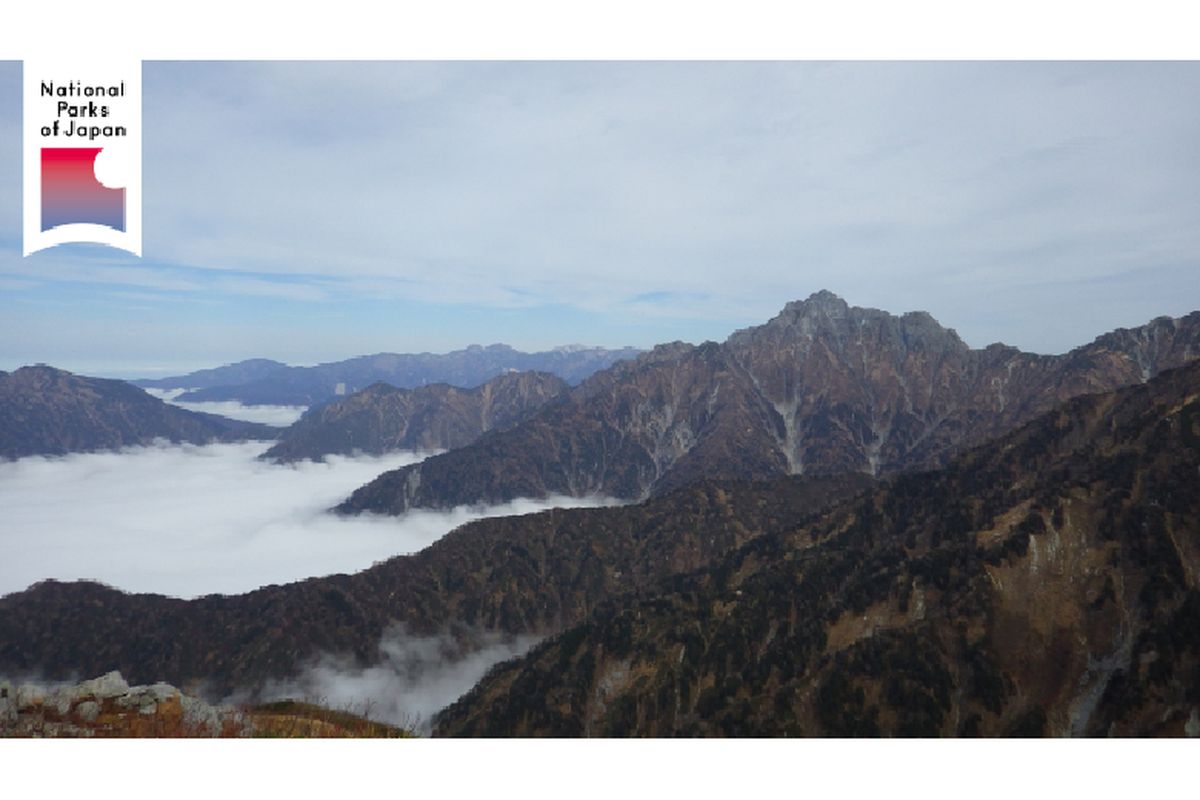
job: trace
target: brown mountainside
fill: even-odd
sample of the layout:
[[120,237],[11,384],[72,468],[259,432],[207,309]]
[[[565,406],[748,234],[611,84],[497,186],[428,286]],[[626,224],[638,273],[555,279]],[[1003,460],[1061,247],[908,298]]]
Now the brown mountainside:
[[452,735],[1200,735],[1200,362],[1117,392],[1078,398],[999,439],[963,454],[941,471],[897,476],[872,492],[784,533],[758,537],[713,567],[671,580],[669,589],[653,597],[617,598],[594,611],[586,623],[543,643],[521,659],[497,666],[475,689],[440,715],[437,731]]
[[894,316],[882,311],[852,307],[826,291],[790,305],[767,324],[734,333],[724,344],[666,345],[597,374],[524,423],[508,431],[485,436],[472,445],[385,474],[360,489],[338,507],[342,513],[372,512],[399,513],[414,507],[444,507],[552,494],[599,494],[634,500],[705,478],[761,479],[786,474],[823,475],[857,472],[878,475],[942,466],[957,452],[1015,427],[1069,398],[1132,384],[1200,356],[1200,311],[1180,319],[1160,318],[1138,329],[1116,331],[1062,356],[1037,356],[999,345],[973,350],[923,312]]
[[193,412],[170,405],[123,381],[83,377],[47,366],[38,365],[0,374],[0,458],[19,458],[31,455],[58,455],[151,444],[155,439],[192,443],[273,438],[279,430],[269,426],[238,421],[215,415]]
[[321,577],[233,596],[209,596],[189,601],[148,594],[130,595],[96,583],[47,581],[0,599],[0,676],[32,672],[54,679],[119,670],[133,681],[205,682],[218,698],[235,689],[253,690],[269,679],[296,675],[305,663],[322,653],[351,654],[360,664],[377,663],[383,633],[401,625],[413,636],[450,633],[464,654],[480,645],[480,633],[550,634],[580,622],[597,604],[617,594],[648,591],[666,576],[698,569],[766,531],[786,526],[872,484],[864,475],[826,479],[782,478],[768,484],[698,484],[639,506],[560,510],[516,517],[484,519],[456,529],[419,554],[394,558],[356,574]]
[[310,412],[282,433],[278,442],[261,457],[281,463],[306,459],[319,460],[330,454],[350,455],[356,451],[376,455],[395,450],[443,450],[465,446],[489,430],[509,428],[533,415],[538,409],[568,389],[566,381],[547,372],[510,372],[492,379],[473,389],[462,389],[439,383],[415,389],[399,389],[380,382],[348,397]]

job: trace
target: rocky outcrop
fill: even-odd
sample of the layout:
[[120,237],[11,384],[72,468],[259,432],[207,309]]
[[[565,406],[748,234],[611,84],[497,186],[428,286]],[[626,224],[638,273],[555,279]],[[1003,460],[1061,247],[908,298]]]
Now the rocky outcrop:
[[23,367],[0,377],[0,458],[19,458],[31,455],[58,455],[150,444],[157,439],[200,444],[216,441],[275,438],[277,428],[188,411],[166,403],[123,381],[89,378],[45,366]]
[[568,390],[567,382],[546,372],[506,373],[473,389],[460,389],[443,383],[414,389],[399,389],[380,382],[341,401],[333,402],[311,411],[281,434],[278,442],[261,458],[281,463],[306,459],[319,460],[330,454],[348,455],[358,452],[377,455],[396,450],[443,450],[465,446],[490,430],[504,430],[532,416],[538,409]]
[[920,311],[897,317],[879,310],[852,307],[826,291],[789,305],[769,323],[735,333],[723,344],[667,345],[593,376],[525,423],[470,445],[382,475],[339,505],[340,513],[401,513],[409,508],[504,502],[525,496],[600,494],[635,500],[701,479],[762,479],[785,474],[824,475],[858,472],[879,476],[942,466],[957,453],[1026,422],[1071,397],[1137,383],[1200,356],[1200,311],[1180,319],[1160,318],[1138,329],[1116,331],[1062,356],[1034,355],[1000,345],[972,351],[957,335]]
[[61,684],[49,687],[33,683],[14,684],[0,679],[0,738],[241,738],[245,737],[296,738],[326,737],[347,738],[407,738],[413,732],[344,711],[289,699],[256,706],[213,705],[165,683],[130,687],[119,671],[112,671],[100,677],[77,684]]
[[45,686],[33,683],[14,684],[0,679],[0,737],[187,737],[248,736],[255,732],[251,720],[243,711],[229,706],[213,706],[164,683],[131,687],[117,671],[72,685]]

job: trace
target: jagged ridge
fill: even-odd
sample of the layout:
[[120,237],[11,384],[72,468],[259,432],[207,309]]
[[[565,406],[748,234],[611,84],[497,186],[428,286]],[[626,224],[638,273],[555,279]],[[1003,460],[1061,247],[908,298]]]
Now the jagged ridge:
[[734,333],[724,344],[670,344],[596,374],[558,402],[510,431],[480,438],[475,444],[383,475],[340,504],[338,511],[400,513],[410,508],[504,502],[523,496],[602,494],[632,500],[669,490],[704,477],[758,479],[785,474],[827,475],[854,472],[882,475],[941,466],[962,449],[1005,432],[1073,396],[1130,385],[1200,355],[1200,311],[1178,320],[1162,317],[1138,329],[1117,331],[1063,356],[1033,355],[1000,345],[974,351],[923,312],[894,316],[878,310],[851,307],[829,292],[819,292],[805,301],[790,303],[767,324]]
[[261,458],[283,463],[305,459],[319,460],[327,455],[360,452],[377,455],[394,450],[442,450],[465,446],[489,430],[508,428],[534,414],[538,409],[567,390],[567,382],[549,373],[526,372],[504,374],[473,389],[460,389],[443,383],[406,391],[380,382],[348,397],[313,410],[282,433],[278,442]]

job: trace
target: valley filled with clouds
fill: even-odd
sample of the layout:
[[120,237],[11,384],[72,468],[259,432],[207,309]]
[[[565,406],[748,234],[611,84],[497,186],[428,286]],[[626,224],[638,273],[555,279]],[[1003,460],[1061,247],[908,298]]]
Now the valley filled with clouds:
[[400,517],[338,517],[327,512],[355,489],[384,471],[421,460],[421,454],[399,453],[381,457],[330,457],[326,463],[305,462],[284,466],[257,461],[268,443],[166,445],[59,457],[33,457],[0,463],[0,507],[5,508],[5,523],[0,534],[0,595],[19,591],[42,579],[93,579],[129,592],[150,592],[185,598],[214,593],[236,593],[319,575],[358,571],[389,557],[419,551],[459,525],[480,517],[527,513],[554,506],[596,504],[601,501],[564,498],[525,500],[484,508],[413,512]]
[[144,391],[159,399],[190,411],[215,414],[234,419],[283,427],[290,425],[298,420],[308,408],[305,406],[277,405],[247,405],[234,401],[181,402],[175,399],[187,390],[181,389],[164,390],[146,387]]

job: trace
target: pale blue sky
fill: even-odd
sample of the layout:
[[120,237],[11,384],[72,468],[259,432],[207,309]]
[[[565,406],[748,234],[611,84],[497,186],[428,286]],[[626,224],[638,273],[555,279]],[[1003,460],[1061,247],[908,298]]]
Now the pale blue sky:
[[649,346],[659,341],[717,339],[773,316],[784,303],[826,287],[854,303],[897,312],[925,309],[977,347],[997,340],[1038,352],[1062,352],[1112,328],[1200,309],[1200,63],[1141,63],[178,63],[148,62],[144,69],[144,259],[99,247],[71,246],[20,258],[20,66],[0,63],[0,369],[38,360],[97,375],[173,371],[260,355],[305,364],[377,351],[441,351],[499,340],[527,350],[569,343]]

